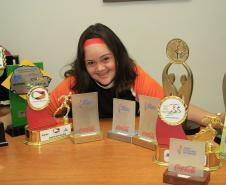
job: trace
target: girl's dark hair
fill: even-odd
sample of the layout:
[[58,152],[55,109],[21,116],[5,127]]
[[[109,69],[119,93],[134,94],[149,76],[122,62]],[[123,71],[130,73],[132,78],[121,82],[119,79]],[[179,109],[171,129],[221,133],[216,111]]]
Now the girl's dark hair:
[[86,69],[84,57],[85,57],[84,48],[84,43],[87,39],[94,38],[99,38],[103,39],[106,44],[113,54],[115,58],[116,64],[116,74],[114,80],[114,87],[117,95],[124,92],[126,90],[130,89],[132,84],[133,84],[136,77],[135,67],[134,62],[129,56],[127,51],[125,47],[121,41],[115,33],[109,28],[103,24],[97,23],[97,24],[89,26],[82,34],[80,37],[77,49],[77,56],[72,66],[72,70],[67,74],[73,74],[76,78],[76,84],[71,88],[78,92],[83,93],[88,92],[90,86],[95,83],[88,73]]

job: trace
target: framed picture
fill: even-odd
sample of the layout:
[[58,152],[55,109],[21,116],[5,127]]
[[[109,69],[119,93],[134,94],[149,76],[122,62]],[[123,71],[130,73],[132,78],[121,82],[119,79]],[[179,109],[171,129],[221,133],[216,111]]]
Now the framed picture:
[[122,2],[135,1],[149,1],[147,0],[103,0],[103,2]]

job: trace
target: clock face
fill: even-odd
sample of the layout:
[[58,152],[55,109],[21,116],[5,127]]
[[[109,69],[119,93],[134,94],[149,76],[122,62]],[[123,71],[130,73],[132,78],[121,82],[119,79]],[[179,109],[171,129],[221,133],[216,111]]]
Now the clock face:
[[183,40],[176,38],[177,39],[172,39],[167,45],[166,49],[166,53],[169,59],[173,61],[171,62],[179,63],[183,63],[188,59],[189,53],[189,49],[187,45]]

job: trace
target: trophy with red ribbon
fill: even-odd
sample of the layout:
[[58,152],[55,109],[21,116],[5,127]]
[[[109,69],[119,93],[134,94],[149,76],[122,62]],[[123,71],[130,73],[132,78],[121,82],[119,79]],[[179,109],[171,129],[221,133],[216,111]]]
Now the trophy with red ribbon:
[[[187,118],[187,112],[192,92],[193,84],[193,77],[192,72],[189,67],[185,62],[189,55],[189,50],[187,44],[183,40],[179,39],[173,39],[167,44],[166,51],[168,57],[170,61],[165,67],[162,74],[162,80],[165,97],[160,102],[158,111],[159,115],[157,122],[156,129],[157,145],[155,153],[155,162],[161,165],[167,165],[169,158],[169,142],[170,138],[187,139],[183,129],[182,124]],[[181,86],[178,91],[178,89],[175,84],[176,76],[174,72],[170,72],[170,68],[177,66],[183,67],[186,71],[188,75],[182,74],[180,78]]]
[[[68,120],[68,118],[65,122],[67,115],[63,118],[55,118],[55,114],[54,114],[49,110],[48,106],[50,99],[49,94],[47,89],[49,82],[50,77],[45,73],[38,68],[30,64],[28,65],[24,65],[18,68],[14,72],[11,82],[11,89],[12,89],[19,94],[26,94],[25,98],[27,101],[26,114],[27,124],[25,128],[25,143],[31,145],[40,145],[52,142],[69,136],[71,132],[71,125]],[[58,110],[65,106],[69,107],[70,105],[68,101],[64,101]],[[64,97],[71,97],[69,95]],[[17,85],[22,84],[24,85]]]
[[[162,80],[165,97],[160,102],[158,111],[159,117],[157,121],[157,125],[156,134],[158,143],[156,149],[154,159],[157,164],[164,165],[172,164],[173,157],[174,157],[173,153],[176,152],[177,156],[180,148],[181,148],[181,153],[182,160],[177,160],[168,168],[164,174],[163,178],[164,182],[174,184],[203,184],[208,183],[209,179],[209,174],[203,176],[203,173],[195,173],[197,167],[195,163],[190,166],[194,169],[194,173],[187,173],[190,175],[186,178],[183,176],[187,174],[182,170],[175,170],[174,166],[181,166],[187,169],[188,165],[187,163],[183,163],[183,159],[187,159],[185,154],[188,150],[192,150],[196,147],[190,146],[184,148],[183,141],[188,140],[183,129],[182,125],[186,121],[189,104],[191,98],[193,87],[193,77],[192,72],[190,68],[185,62],[188,58],[189,54],[189,49],[187,45],[183,40],[177,38],[172,40],[167,44],[166,51],[167,55],[170,61],[165,67],[162,74]],[[170,142],[173,138],[181,140],[177,146],[178,150],[177,151],[169,150],[170,146],[175,144],[176,141]],[[183,74],[177,75],[174,72],[176,72],[179,66],[179,71],[181,71],[181,66],[185,70],[187,74],[181,73]],[[179,75],[180,86],[178,89],[176,85],[176,80]],[[204,152],[203,155],[198,155],[204,160]],[[190,156],[190,157],[195,159],[195,151],[194,157]],[[176,173],[169,173],[173,171]],[[172,68],[174,71],[172,73]],[[202,171],[204,169],[199,169]]]
[[[26,140],[25,144],[36,145],[40,145],[52,142],[67,137],[69,137],[71,132],[71,125],[68,120],[58,118],[58,120],[47,107],[49,103],[49,94],[47,89],[42,86],[34,86],[34,87],[30,89],[27,95],[27,100],[28,104],[26,112],[27,120],[28,124],[26,127],[26,136],[25,140]],[[65,106],[69,107],[68,102],[64,102],[61,107]]]

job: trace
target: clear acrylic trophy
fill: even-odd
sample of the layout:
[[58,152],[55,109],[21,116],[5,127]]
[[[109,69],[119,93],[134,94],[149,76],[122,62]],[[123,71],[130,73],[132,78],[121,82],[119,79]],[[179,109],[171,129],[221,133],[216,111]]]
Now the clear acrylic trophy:
[[108,131],[108,137],[114,139],[119,140],[125,142],[131,143],[132,141],[132,137],[135,136],[136,132],[135,131],[135,101],[126,100],[114,98],[113,101],[113,119],[112,130]]
[[140,112],[140,118],[139,125],[138,134],[133,137],[132,139],[132,143],[148,149],[155,150],[156,148],[157,141],[156,140],[156,122],[158,115],[158,106],[160,102],[160,99],[155,98],[147,96],[141,95],[139,96]]
[[72,140],[75,144],[101,140],[103,139],[103,134],[100,128],[99,118],[98,109],[98,99],[97,92],[93,92],[91,93],[73,94],[72,97],[72,102],[73,130],[71,137]]
[[170,149],[169,165],[168,169],[166,169],[163,175],[163,182],[165,183],[177,185],[207,185],[210,180],[210,173],[205,171],[204,172],[204,167],[203,165],[205,161],[205,143],[203,142],[186,140],[171,138],[170,141],[170,146],[169,151]]

